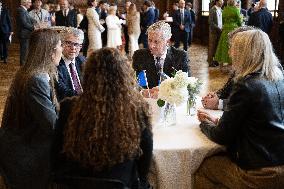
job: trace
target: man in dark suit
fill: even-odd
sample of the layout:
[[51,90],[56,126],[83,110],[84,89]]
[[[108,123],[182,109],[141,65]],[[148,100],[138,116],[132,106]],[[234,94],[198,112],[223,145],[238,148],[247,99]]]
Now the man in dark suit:
[[76,27],[77,27],[77,14],[75,10],[73,9],[74,10],[69,9],[69,4],[68,0],[61,0],[60,3],[61,10],[55,13],[55,18],[56,26]]
[[[169,47],[170,40],[171,36],[171,26],[163,21],[158,21],[149,27],[147,31],[148,35],[148,39],[149,49],[141,49],[134,52],[133,59],[133,67],[137,74],[141,72],[141,71],[145,71],[148,84],[147,88],[150,88],[150,92],[153,94],[152,97],[156,97],[157,93],[157,89],[156,86],[158,86],[161,80],[161,77],[165,74],[168,76],[172,76],[174,72],[178,70],[182,70],[184,72],[188,72],[188,75],[190,75],[189,66],[189,59],[187,54],[185,51],[177,49],[173,47]],[[148,97],[148,91],[142,94]]]
[[69,29],[62,32],[63,36],[62,42],[63,46],[63,55],[58,66],[57,65],[58,73],[58,82],[56,88],[58,101],[60,101],[66,97],[74,96],[82,93],[83,91],[81,83],[82,81],[82,67],[85,61],[84,57],[79,55],[80,49],[81,49],[84,37],[82,30],[74,28],[67,28]]
[[258,8],[258,11],[252,13],[252,14],[249,19],[248,24],[248,25],[258,27],[256,28],[260,28],[260,29],[268,34],[270,33],[272,28],[273,22],[272,14],[268,11],[267,7],[267,3],[266,0],[260,0]]
[[143,47],[146,48],[148,47],[147,35],[146,32],[149,26],[153,24],[154,22],[155,17],[155,13],[153,9],[152,7],[151,9],[151,2],[149,1],[145,1],[143,5],[143,7],[144,13],[142,14],[141,21],[141,34],[140,36],[142,44],[143,42]]
[[192,22],[191,17],[191,13],[187,10],[185,8],[185,2],[184,0],[180,0],[179,3],[179,10],[175,11],[174,15],[173,16],[173,27],[175,27],[178,32],[175,40],[175,44],[174,46],[179,49],[180,43],[182,41],[184,50],[187,51],[188,47],[188,41],[191,29]]
[[2,61],[3,59],[4,63],[7,63],[8,52],[8,48],[7,47],[10,35],[12,35],[11,19],[8,10],[4,7],[2,5],[2,0],[0,0],[0,37],[0,56]]
[[21,0],[21,6],[18,8],[17,13],[18,13],[17,17],[18,35],[20,43],[20,65],[23,65],[25,60],[26,55],[29,44],[29,41],[31,33],[35,28],[36,20],[33,19],[29,14],[27,10],[31,7],[31,0]]

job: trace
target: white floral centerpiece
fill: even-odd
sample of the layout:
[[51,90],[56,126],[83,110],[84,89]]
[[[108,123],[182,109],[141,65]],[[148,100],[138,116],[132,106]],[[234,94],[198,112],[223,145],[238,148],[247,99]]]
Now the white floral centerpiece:
[[199,81],[197,78],[193,77],[188,77],[188,73],[184,72],[183,73],[181,70],[176,72],[173,78],[168,78],[162,82],[161,83],[159,87],[158,101],[157,102],[158,106],[161,107],[165,106],[163,110],[162,119],[164,123],[165,121],[165,125],[171,125],[175,124],[176,120],[176,118],[175,105],[179,106],[180,105],[186,101],[190,99],[190,95],[193,93],[190,93],[189,89],[198,87],[199,86],[198,81]]
[[188,92],[187,87],[191,79],[188,77],[188,73],[180,71],[179,72],[178,70],[173,78],[169,78],[160,83],[159,89],[158,100],[157,102],[160,107],[164,106],[165,102],[167,102],[171,104],[179,105],[186,101],[188,98]]

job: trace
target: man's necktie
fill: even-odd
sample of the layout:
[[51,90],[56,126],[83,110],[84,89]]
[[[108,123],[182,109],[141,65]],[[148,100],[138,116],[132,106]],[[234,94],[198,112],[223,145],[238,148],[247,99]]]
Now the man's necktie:
[[67,10],[64,10],[64,16],[67,17]]
[[71,76],[74,86],[74,88],[77,93],[77,94],[81,94],[82,93],[82,89],[81,88],[80,83],[75,70],[74,69],[75,64],[74,66],[72,62],[69,64],[69,67]]
[[155,66],[156,65],[157,72],[159,75],[162,71],[161,58],[160,57],[156,57],[156,62]]

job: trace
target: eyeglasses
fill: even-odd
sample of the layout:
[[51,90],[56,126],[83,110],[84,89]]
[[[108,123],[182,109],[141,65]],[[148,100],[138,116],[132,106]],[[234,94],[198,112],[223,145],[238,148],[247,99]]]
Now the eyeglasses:
[[64,41],[64,45],[69,46],[67,47],[72,48],[74,46],[76,48],[81,48],[82,46],[83,45],[79,43],[75,43],[71,41]]

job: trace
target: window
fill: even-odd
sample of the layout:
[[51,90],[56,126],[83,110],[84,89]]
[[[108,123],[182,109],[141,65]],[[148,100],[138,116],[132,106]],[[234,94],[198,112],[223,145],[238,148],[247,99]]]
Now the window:
[[210,0],[202,0],[202,16],[208,16],[209,14],[209,8]]
[[278,16],[277,13],[279,4],[279,0],[270,0],[268,1],[267,2],[267,7],[268,9],[275,17]]

